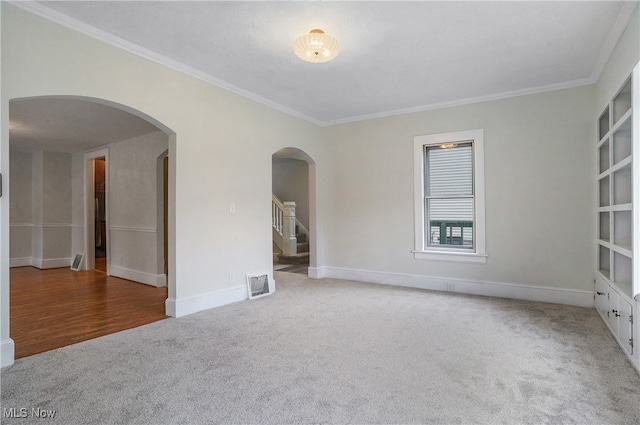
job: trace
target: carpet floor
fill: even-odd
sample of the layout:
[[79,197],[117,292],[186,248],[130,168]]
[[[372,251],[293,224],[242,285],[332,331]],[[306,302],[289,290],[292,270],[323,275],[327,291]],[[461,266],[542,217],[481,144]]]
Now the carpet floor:
[[[276,272],[277,290],[273,295],[152,324],[18,360],[1,371],[2,424],[298,424],[317,423],[336,424],[640,424],[640,377],[621,351],[594,309],[436,292],[327,279],[313,280],[299,274]],[[55,410],[54,417],[43,421],[37,415]]]

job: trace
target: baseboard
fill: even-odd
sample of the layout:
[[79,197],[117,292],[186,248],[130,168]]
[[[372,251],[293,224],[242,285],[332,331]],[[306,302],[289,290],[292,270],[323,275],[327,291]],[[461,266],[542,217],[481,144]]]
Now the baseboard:
[[320,279],[324,277],[325,277],[323,272],[324,268],[313,267],[309,267],[308,270],[308,277],[315,279]]
[[15,348],[14,341],[10,338],[0,341],[0,367],[4,367],[9,366],[13,364],[15,360],[14,355],[15,357]]
[[587,291],[496,282],[473,281],[416,275],[403,274],[333,267],[323,267],[318,274],[324,277],[416,288],[440,291],[446,291],[467,294],[552,303],[584,307],[594,307],[594,292]]
[[243,285],[233,287],[192,297],[175,299],[169,298],[166,301],[166,314],[173,317],[179,317],[205,310],[237,302],[242,301],[247,299],[247,287]]
[[32,258],[30,257],[22,257],[20,258],[11,258],[10,261],[10,266],[11,268],[16,267],[32,266]]
[[72,257],[64,258],[49,258],[45,259],[37,258],[32,258],[31,266],[41,269],[57,268],[66,267],[70,267],[72,263]]
[[109,275],[146,284],[157,287],[162,287],[167,286],[167,279],[165,274],[152,274],[122,267],[119,266],[109,265],[108,270]]

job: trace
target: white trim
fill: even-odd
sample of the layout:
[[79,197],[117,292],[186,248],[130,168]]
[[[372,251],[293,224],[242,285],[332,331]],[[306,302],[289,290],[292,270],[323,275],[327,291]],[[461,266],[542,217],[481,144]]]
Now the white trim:
[[[421,260],[436,260],[486,263],[485,210],[484,145],[484,132],[482,128],[474,130],[415,136],[414,141],[414,240],[414,258]],[[424,146],[440,145],[439,144],[469,140],[473,142],[474,217],[475,249],[473,253],[456,252],[452,249],[441,248],[437,250],[426,249],[424,237],[425,233],[424,188]]]
[[[636,301],[640,301],[640,254],[640,234],[638,226],[640,220],[640,185],[636,184],[640,179],[640,61],[633,69],[631,82],[632,86],[632,159],[633,163],[632,170],[632,206],[632,210],[633,252],[637,255],[630,255],[632,258],[632,268],[633,272],[632,291],[631,297]],[[637,346],[636,350],[640,352],[640,341],[637,341]],[[634,327],[640,329],[640,319]],[[635,311],[636,317],[640,317],[640,312]],[[640,353],[638,357],[640,360]]]
[[595,84],[600,78],[604,69],[629,23],[633,16],[635,10],[638,5],[637,1],[626,1],[622,5],[618,16],[600,53],[589,79]]
[[169,298],[166,301],[166,314],[173,317],[180,317],[209,309],[246,300],[248,296],[246,284],[228,288],[191,297],[175,299]]
[[536,87],[485,95],[476,97],[429,104],[377,113],[344,118],[323,122],[319,125],[324,126],[322,127],[356,122],[414,113],[468,105],[523,96],[542,93],[594,84],[596,82],[590,78],[585,78],[564,82]]
[[14,364],[15,358],[14,359],[15,351],[15,346],[14,341],[10,338],[0,341],[0,367],[5,367]]
[[125,279],[158,287],[162,287],[167,286],[167,278],[165,274],[153,274],[130,269],[113,265],[108,265],[108,275]]
[[498,282],[465,280],[455,278],[437,277],[365,270],[334,267],[323,267],[323,275],[327,278],[331,278],[389,285],[439,291],[448,291],[448,285],[452,283],[454,290],[448,292],[503,298],[523,300],[586,307],[594,307],[594,291],[588,291]]
[[157,229],[155,228],[129,227],[131,226],[113,226],[113,225],[109,227],[109,230],[113,231],[128,232],[132,232],[153,233],[157,233]]
[[455,252],[449,251],[445,252],[429,251],[412,251],[414,255],[414,259],[440,261],[460,262],[481,263],[486,263],[487,255],[485,255],[469,252]]
[[41,269],[45,269],[66,267],[70,267],[74,258],[69,257],[65,258],[48,258],[44,259],[40,258],[32,257],[31,262],[31,266]]
[[311,278],[316,279],[320,279],[324,277],[324,268],[322,267],[309,267],[308,270],[308,277]]
[[15,258],[10,258],[10,268],[17,267],[32,266],[32,258],[30,257],[19,257]]
[[49,228],[68,228],[72,227],[72,223],[43,223],[41,224],[33,224],[34,227]]

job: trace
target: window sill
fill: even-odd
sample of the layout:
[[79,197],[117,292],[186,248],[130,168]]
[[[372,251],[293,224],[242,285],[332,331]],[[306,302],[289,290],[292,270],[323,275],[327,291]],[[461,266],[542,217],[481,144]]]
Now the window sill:
[[436,251],[412,251],[414,255],[414,259],[421,260],[447,261],[456,262],[480,263],[482,264],[486,263],[487,255],[475,253],[446,252]]

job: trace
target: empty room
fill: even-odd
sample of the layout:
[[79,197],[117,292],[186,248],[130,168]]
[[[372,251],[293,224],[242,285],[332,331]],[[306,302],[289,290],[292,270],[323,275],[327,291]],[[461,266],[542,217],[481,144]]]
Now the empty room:
[[[637,424],[640,420],[640,254],[640,13],[637,2],[487,2],[1,1],[0,244],[0,344],[2,423],[127,423],[320,423]],[[64,271],[68,277],[91,273],[103,263],[106,277],[138,282],[141,288],[161,290],[163,320],[24,357],[11,311],[18,308],[16,270]],[[42,295],[31,309],[43,311],[59,301]],[[274,261],[286,257],[298,265],[274,270]],[[137,313],[117,300],[110,303],[131,316]],[[108,281],[93,301],[114,290]],[[97,117],[120,116],[122,120],[92,121]],[[104,161],[105,177],[92,172]],[[95,290],[95,281],[80,284]]]

